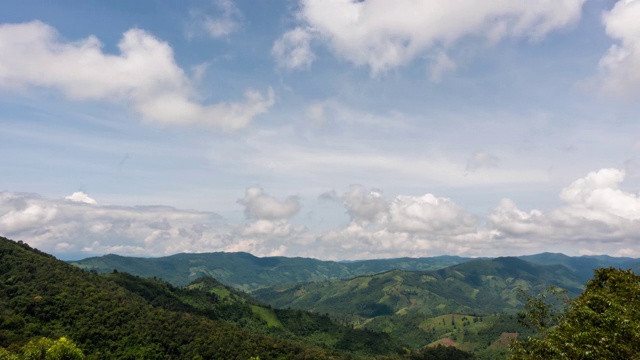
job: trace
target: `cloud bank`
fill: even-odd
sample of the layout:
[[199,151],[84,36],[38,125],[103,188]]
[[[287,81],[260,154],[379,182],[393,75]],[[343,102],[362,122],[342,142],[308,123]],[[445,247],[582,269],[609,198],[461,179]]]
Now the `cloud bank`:
[[16,240],[22,240],[42,250],[59,254],[93,254],[116,253],[128,255],[161,256],[180,252],[245,251],[260,256],[303,256],[327,259],[364,259],[385,257],[451,255],[476,256],[516,255],[552,251],[580,254],[606,253],[616,255],[639,256],[640,210],[640,196],[620,189],[626,173],[618,169],[600,169],[574,181],[558,193],[563,206],[544,212],[536,209],[522,211],[511,199],[503,199],[484,220],[468,212],[450,199],[427,193],[419,196],[399,195],[387,200],[381,192],[356,184],[340,196],[334,191],[322,194],[320,198],[340,203],[348,216],[345,225],[320,233],[314,233],[291,222],[302,206],[298,198],[290,197],[280,200],[271,196],[259,187],[248,188],[238,203],[244,207],[247,222],[238,224],[228,223],[214,213],[183,210],[163,206],[129,207],[102,205],[88,195],[79,191],[61,200],[43,198],[35,194],[0,193],[0,234]]
[[92,100],[126,102],[147,121],[167,125],[193,125],[210,126],[229,131],[240,129],[248,125],[254,117],[266,112],[274,104],[274,94],[270,88],[265,94],[252,90],[246,90],[244,101],[203,105],[199,100],[200,96],[187,75],[176,63],[172,49],[169,45],[141,29],[134,28],[126,31],[118,45],[120,55],[104,54],[100,41],[93,36],[77,41],[66,41],[50,26],[38,21],[28,23],[0,25],[0,81],[0,90],[21,91],[30,86],[58,90],[71,100]]

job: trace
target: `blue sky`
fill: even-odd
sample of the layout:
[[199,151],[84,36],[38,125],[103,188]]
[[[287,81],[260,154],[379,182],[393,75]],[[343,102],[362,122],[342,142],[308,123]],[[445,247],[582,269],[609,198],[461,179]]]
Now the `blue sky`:
[[640,203],[640,104],[640,1],[567,0],[552,2],[487,1],[483,2],[305,0],[275,1],[5,1],[0,4],[0,159],[0,233],[66,259],[108,253],[156,257],[180,252],[245,251],[261,256],[277,255],[340,259],[441,255],[488,256],[526,254],[546,251],[639,257]]

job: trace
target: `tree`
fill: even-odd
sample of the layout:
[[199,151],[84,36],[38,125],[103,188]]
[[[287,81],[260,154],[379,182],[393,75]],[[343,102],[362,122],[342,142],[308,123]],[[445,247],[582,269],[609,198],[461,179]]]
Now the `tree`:
[[84,359],[84,355],[80,349],[70,340],[64,337],[54,341],[48,338],[43,337],[32,340],[21,348],[15,353],[10,352],[7,350],[0,348],[0,360],[79,360]]
[[552,286],[543,290],[535,296],[531,296],[523,290],[519,289],[519,297],[524,300],[523,310],[518,315],[518,321],[525,326],[540,332],[543,337],[547,330],[561,321],[568,303],[567,292],[568,291]]
[[603,359],[619,360],[628,359],[640,359],[640,276],[636,275],[630,270],[623,270],[611,268],[603,268],[595,271],[594,277],[587,285],[584,291],[569,307],[564,313],[558,325],[544,332],[539,336],[516,342],[513,347],[512,359],[576,359],[580,360]]

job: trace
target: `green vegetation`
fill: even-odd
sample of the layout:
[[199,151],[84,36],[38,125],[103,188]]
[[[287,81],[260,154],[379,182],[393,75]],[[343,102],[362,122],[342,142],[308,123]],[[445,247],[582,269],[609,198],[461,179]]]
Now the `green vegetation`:
[[[270,310],[244,294],[223,286],[212,279],[203,279],[186,288],[179,288],[157,279],[144,279],[123,273],[100,275],[73,267],[23,244],[0,238],[0,348],[5,348],[2,354],[17,354],[16,349],[25,348],[34,338],[72,339],[87,359],[159,359],[164,358],[247,359],[254,355],[263,359],[332,358],[369,357],[386,354],[392,357],[402,349],[387,335],[352,329],[337,325],[326,317],[295,310]],[[227,296],[216,295],[225,289]],[[278,322],[283,326],[268,326]],[[268,316],[273,323],[264,320]]]
[[[505,359],[511,355],[515,359],[631,359],[640,352],[640,278],[630,271],[599,269],[580,296],[581,283],[574,272],[561,265],[536,265],[516,258],[478,259],[432,271],[408,271],[394,270],[342,280],[328,280],[258,289],[253,293],[259,300],[210,276],[201,277],[179,287],[157,277],[145,278],[114,270],[101,274],[71,266],[22,243],[0,238],[0,359],[196,359],[200,358],[249,359],[451,359]],[[291,280],[292,265],[284,258],[245,258],[276,270],[272,273]],[[268,277],[250,286],[260,287],[277,277]],[[570,296],[578,296],[574,302],[566,302]],[[293,259],[304,264],[311,259]],[[375,267],[360,264],[360,269]],[[514,342],[512,354],[508,348]]]
[[[571,303],[567,309],[558,316],[548,316],[553,313],[545,304],[533,302],[534,306],[526,311],[526,317],[534,319],[533,324],[541,330],[540,335],[514,343],[512,359],[638,359],[640,352],[640,276],[636,275],[630,270],[622,270],[610,268],[596,270],[593,280],[589,281],[583,293]],[[556,320],[557,325],[550,327],[554,323],[549,323],[546,319]]]
[[252,293],[259,299],[279,308],[294,308],[327,314],[338,321],[360,328],[387,333],[414,349],[438,345],[444,339],[446,344],[455,345],[460,349],[477,353],[505,353],[510,341],[494,344],[504,334],[518,334],[531,335],[531,331],[518,323],[517,311],[525,304],[518,296],[519,288],[537,293],[552,284],[569,288],[574,296],[579,293],[580,284],[569,270],[561,266],[547,266],[535,265],[516,258],[499,258],[492,260],[476,260],[435,271],[421,272],[393,271],[345,280],[327,281],[261,289]]
[[30,341],[23,347],[13,351],[0,348],[0,359],[5,360],[83,360],[85,357],[81,350],[69,339],[63,337],[55,341],[47,338],[37,338]]

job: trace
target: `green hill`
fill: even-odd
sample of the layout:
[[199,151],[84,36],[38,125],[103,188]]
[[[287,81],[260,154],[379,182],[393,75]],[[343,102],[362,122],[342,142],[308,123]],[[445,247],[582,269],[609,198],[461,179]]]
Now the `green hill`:
[[348,358],[397,353],[401,349],[386,335],[364,330],[357,330],[337,325],[327,317],[296,310],[276,310],[263,306],[251,297],[225,286],[210,278],[198,280],[186,287],[179,288],[158,279],[145,279],[119,272],[103,275],[85,271],[67,264],[22,243],[0,238],[0,347],[12,349],[22,346],[32,338],[42,336],[55,339],[65,336],[73,340],[90,359],[174,359],[191,358],[246,359],[258,355],[261,359]]
[[285,308],[289,307],[327,314],[336,319],[354,324],[359,327],[386,332],[400,337],[414,347],[424,346],[455,329],[435,329],[429,323],[439,316],[457,317],[451,314],[468,315],[469,319],[456,321],[459,326],[464,323],[468,331],[478,332],[488,324],[471,325],[477,317],[501,313],[515,313],[523,306],[517,295],[516,288],[535,292],[551,285],[563,287],[576,296],[581,290],[581,283],[572,272],[561,266],[544,266],[532,264],[516,258],[498,258],[493,260],[475,260],[435,271],[408,272],[396,270],[369,276],[362,276],[347,280],[327,281],[261,289],[254,292],[255,297],[276,307]]
[[247,291],[274,285],[348,278],[366,274],[373,274],[393,269],[416,270],[434,270],[465,262],[470,259],[453,256],[444,256],[428,258],[409,258],[387,259],[346,262],[323,261],[309,258],[267,257],[262,258],[246,253],[219,253],[181,254],[156,258],[142,258],[108,255],[70,262],[72,264],[86,270],[94,270],[101,273],[110,272],[116,270],[144,277],[158,277],[181,287],[202,276],[211,276],[225,284]]

